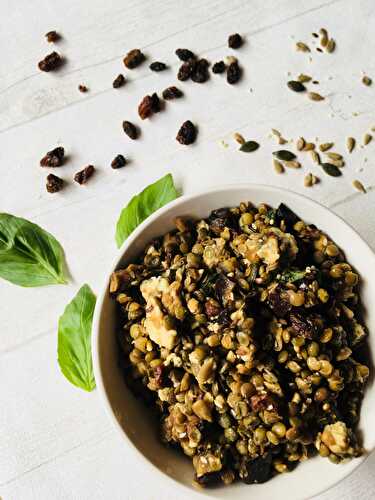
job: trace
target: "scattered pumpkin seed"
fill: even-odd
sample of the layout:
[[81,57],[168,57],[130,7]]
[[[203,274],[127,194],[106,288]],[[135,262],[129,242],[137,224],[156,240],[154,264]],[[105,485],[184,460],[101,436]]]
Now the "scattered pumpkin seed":
[[333,142],[328,142],[330,143],[324,143],[319,146],[320,151],[323,152],[327,151],[332,148],[334,144]]
[[349,153],[351,153],[353,150],[355,146],[356,142],[354,138],[352,137],[348,137],[347,140],[347,148]]
[[344,160],[343,159],[337,160],[330,159],[329,163],[334,164],[332,165],[336,166],[340,168],[344,166],[345,164]]
[[337,153],[331,152],[329,152],[325,153],[327,157],[328,157],[333,160],[341,160],[343,159],[342,155]]
[[315,144],[310,142],[306,142],[308,143],[305,143],[305,145],[303,149],[303,151],[310,151],[315,149]]
[[319,34],[321,35],[320,43],[322,47],[326,47],[328,43],[328,33],[326,29],[322,28],[319,30]]
[[296,45],[296,49],[297,51],[306,52],[311,52],[310,47],[309,49],[308,45],[303,42],[297,42]]
[[306,91],[306,87],[300,81],[292,80],[288,82],[287,83],[288,86],[292,91],[297,92],[302,92]]
[[342,175],[342,173],[337,166],[334,165],[330,163],[323,163],[321,165],[325,173],[330,176],[337,177]]
[[298,151],[302,151],[306,143],[305,142],[304,138],[302,137],[301,137],[297,140],[296,147]]
[[319,153],[314,150],[310,150],[310,154],[312,159],[315,163],[320,164],[321,162]]
[[259,147],[259,144],[255,141],[251,141],[251,140],[243,143],[239,149],[240,151],[248,153],[248,152],[252,152],[256,151]]
[[369,77],[365,75],[362,79],[362,83],[367,86],[370,86],[372,83],[372,79]]
[[371,141],[373,137],[371,134],[367,133],[364,136],[363,141],[364,145],[368,145]]
[[240,134],[236,132],[233,136],[236,141],[237,142],[242,145],[246,142],[243,136]]
[[280,150],[272,153],[277,159],[284,161],[291,161],[295,159],[296,157],[296,155],[290,151],[286,150]]
[[291,161],[286,161],[285,160],[284,165],[290,168],[294,168],[296,169],[301,168],[301,163],[296,160],[289,160]]
[[279,174],[284,173],[285,170],[283,165],[282,164],[282,163],[275,159],[273,159],[273,164],[275,172]]
[[319,94],[315,92],[308,92],[308,94],[307,94],[310,100],[317,101],[321,101],[325,99],[324,97]]
[[285,139],[286,138],[280,137],[278,139],[278,144],[283,145],[289,142]]
[[320,179],[313,174],[311,174],[312,176],[312,184],[314,185],[318,183],[319,183]]
[[282,136],[281,132],[279,130],[272,128],[271,130],[273,135],[274,135],[279,138],[280,137]]
[[313,184],[312,175],[313,174],[309,173],[304,177],[304,186],[307,187],[311,187]]
[[326,47],[326,51],[329,53],[331,53],[335,50],[336,44],[334,40],[334,39],[331,38],[328,42]]
[[301,73],[298,77],[298,81],[302,83],[306,83],[312,80],[312,77],[308,75],[304,74]]
[[352,183],[353,187],[357,190],[363,193],[365,193],[367,192],[365,188],[362,183],[358,180],[354,180]]

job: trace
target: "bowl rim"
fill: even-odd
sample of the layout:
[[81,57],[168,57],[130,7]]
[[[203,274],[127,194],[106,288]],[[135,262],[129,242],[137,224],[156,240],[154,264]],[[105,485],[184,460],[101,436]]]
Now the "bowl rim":
[[[205,195],[235,190],[257,189],[282,195],[285,193],[308,204],[313,208],[318,207],[326,211],[330,216],[346,226],[365,249],[373,256],[375,265],[375,253],[369,245],[355,229],[344,219],[322,203],[302,194],[289,189],[258,183],[230,183],[232,184],[214,186],[194,191],[193,193],[180,196],[157,210],[138,225],[118,249],[98,294],[93,319],[91,344],[94,375],[100,399],[111,422],[128,446],[134,457],[144,464],[151,474],[159,474],[172,485],[176,485],[192,496],[208,499],[213,497],[202,492],[193,489],[184,484],[157,467],[139,450],[121,426],[113,410],[103,381],[102,372],[100,364],[99,346],[100,320],[104,302],[107,296],[109,279],[110,274],[117,268],[127,249],[141,234],[144,230],[163,214],[184,202],[190,201]],[[352,466],[348,473],[334,481],[329,485],[314,493],[313,497],[307,496],[300,500],[307,500],[318,496],[329,490],[351,475],[369,456],[375,449],[375,445],[361,456],[352,460]]]

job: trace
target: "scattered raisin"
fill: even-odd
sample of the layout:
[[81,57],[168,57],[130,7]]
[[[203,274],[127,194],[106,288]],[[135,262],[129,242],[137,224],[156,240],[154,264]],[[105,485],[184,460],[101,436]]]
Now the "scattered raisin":
[[63,187],[64,183],[63,179],[62,179],[57,176],[53,174],[49,174],[47,177],[46,184],[46,188],[49,193],[54,193],[60,191]]
[[123,155],[119,154],[112,160],[111,165],[111,167],[114,169],[118,169],[124,167],[126,164],[126,159]]
[[51,43],[55,43],[56,42],[61,38],[59,34],[54,30],[53,30],[46,33],[45,36],[47,40],[47,42]]
[[182,125],[177,134],[176,139],[180,144],[185,145],[189,145],[195,142],[197,134],[197,132],[196,128],[193,123],[189,120],[186,120]]
[[158,72],[166,70],[167,68],[166,64],[162,62],[157,61],[152,63],[151,63],[149,67],[152,71]]
[[41,71],[48,72],[55,70],[62,64],[63,60],[61,56],[56,52],[54,51],[46,56],[45,58],[38,63],[38,66]]
[[117,88],[115,89],[122,87],[125,83],[125,78],[123,74],[119,74],[114,80],[112,84],[113,88]]
[[175,53],[180,60],[186,62],[191,59],[195,59],[195,57],[196,57],[194,53],[188,49],[182,49],[180,48],[176,50]]
[[95,170],[94,166],[93,165],[89,165],[82,170],[78,172],[74,175],[74,180],[81,185],[86,183],[88,180],[93,174]]
[[229,48],[236,49],[237,49],[242,46],[243,42],[242,36],[237,33],[235,34],[233,34],[228,37],[228,44]]
[[138,131],[135,125],[132,123],[128,121],[123,121],[123,129],[126,135],[133,140],[137,139],[138,135]]
[[300,335],[305,338],[309,339],[313,339],[317,332],[317,328],[313,320],[313,317],[306,317],[299,313],[290,314],[290,319],[291,327],[297,335]]
[[228,67],[227,72],[227,82],[230,84],[234,84],[238,82],[241,76],[241,69],[239,66],[237,60],[236,62],[232,62]]
[[213,73],[218,74],[225,72],[226,68],[224,61],[220,61],[218,62],[217,62],[213,65],[212,70]]
[[198,60],[194,66],[191,76],[191,79],[195,82],[199,83],[203,83],[207,81],[209,77],[208,68],[209,64],[207,60],[203,58]]
[[88,92],[88,87],[82,84],[81,83],[78,87],[78,89],[81,93],[85,93]]
[[59,146],[61,147],[57,147],[50,151],[46,153],[46,154],[40,161],[40,166],[45,167],[58,167],[62,165],[63,163],[65,151],[63,147]]
[[154,93],[150,96],[151,95],[146,95],[141,102],[138,107],[138,113],[141,119],[143,120],[150,117],[151,115],[160,111],[160,101],[158,95]]
[[128,69],[133,69],[140,65],[145,59],[145,57],[143,53],[138,49],[134,49],[129,52],[128,53],[123,60],[123,61],[125,65]]
[[186,62],[183,63],[179,69],[177,76],[178,80],[183,81],[184,81],[188,80],[191,76],[194,70],[196,63],[195,59],[191,59]]
[[174,86],[173,86],[166,88],[162,93],[162,97],[166,100],[171,100],[177,98],[179,98],[183,96],[183,92],[181,90]]

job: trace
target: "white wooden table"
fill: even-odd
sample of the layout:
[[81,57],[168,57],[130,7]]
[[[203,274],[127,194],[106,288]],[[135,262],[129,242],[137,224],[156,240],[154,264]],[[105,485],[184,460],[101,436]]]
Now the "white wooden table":
[[[133,194],[169,170],[186,194],[207,186],[226,183],[258,182],[292,188],[322,202],[350,222],[375,250],[374,208],[375,204],[375,142],[349,157],[343,178],[335,179],[322,175],[322,182],[309,190],[303,187],[303,173],[319,171],[306,155],[303,172],[290,170],[282,176],[273,173],[271,155],[276,146],[269,136],[271,127],[279,129],[287,139],[303,137],[336,142],[336,150],[345,151],[345,139],[349,134],[360,139],[375,123],[375,85],[366,88],[361,82],[363,71],[375,78],[374,0],[236,0],[176,1],[129,0],[85,1],[67,0],[2,0],[0,7],[0,161],[1,183],[0,210],[26,217],[52,232],[63,244],[72,278],[69,285],[26,290],[1,281],[0,285],[0,496],[5,500],[142,500],[176,499],[175,491],[158,480],[149,485],[142,467],[132,462],[106,417],[95,392],[88,394],[72,386],[61,376],[56,360],[56,320],[81,284],[87,282],[97,291],[116,252],[113,230],[120,210]],[[173,50],[186,46],[214,62],[231,53],[226,46],[228,34],[238,31],[246,36],[246,44],[237,54],[245,71],[242,83],[232,87],[216,74],[204,85],[176,82],[178,62]],[[124,119],[137,121],[137,104],[144,95],[176,83],[185,91],[185,98],[168,104],[166,110],[142,124],[142,138],[133,143],[124,136],[120,125]],[[371,499],[375,498],[374,455],[350,477],[319,499],[324,500]],[[57,172],[71,183],[63,192],[51,196],[45,189],[46,171],[38,167],[40,156],[57,144],[64,145],[71,160]],[[53,48],[44,39],[44,33],[55,28],[64,35],[57,47],[68,61],[58,74],[38,72],[35,64]],[[319,91],[328,98],[318,104],[287,90],[288,72],[295,76],[304,71],[320,81]],[[337,41],[337,51],[331,55],[311,51],[311,56],[293,50],[296,40],[312,42],[311,32],[325,26]],[[166,61],[172,69],[158,74],[152,73],[146,64],[131,72],[123,68],[122,57],[132,48],[141,47],[150,59]],[[198,141],[193,147],[181,147],[174,138],[181,123],[188,118],[200,125]],[[255,154],[240,154],[231,136],[236,131],[261,143],[262,147]],[[72,183],[73,173],[92,162],[98,171],[86,187]],[[120,152],[132,159],[127,167],[114,172],[109,163]],[[120,72],[125,72],[129,82],[120,90],[111,89],[112,79]],[[368,189],[366,196],[353,190],[350,183],[358,177]],[[84,95],[76,89],[82,82],[91,89]],[[224,140],[229,146],[225,149],[219,141]]]

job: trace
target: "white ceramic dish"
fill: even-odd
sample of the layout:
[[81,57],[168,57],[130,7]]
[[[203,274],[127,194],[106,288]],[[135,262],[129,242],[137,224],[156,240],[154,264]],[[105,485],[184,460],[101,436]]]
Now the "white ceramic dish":
[[[353,460],[345,464],[333,465],[328,460],[317,457],[299,465],[295,471],[281,475],[262,485],[247,485],[239,483],[198,492],[192,485],[193,470],[190,460],[175,451],[166,448],[158,441],[156,429],[141,401],[135,399],[125,384],[118,366],[118,354],[115,336],[115,304],[109,297],[107,279],[96,304],[92,343],[94,368],[97,387],[103,399],[105,407],[121,438],[134,453],[135,460],[143,461],[151,482],[153,474],[164,473],[165,481],[175,480],[176,498],[185,490],[185,495],[233,500],[244,500],[256,495],[257,500],[273,500],[277,498],[292,500],[300,500],[312,497],[332,486],[349,474],[364,460],[365,456]],[[235,185],[207,190],[203,193],[182,197],[167,205],[151,216],[134,231],[123,245],[115,262],[108,272],[108,278],[113,270],[129,262],[141,252],[147,242],[173,228],[173,219],[178,216],[206,217],[213,209],[225,206],[235,206],[245,199],[256,203],[265,202],[275,207],[283,201],[303,219],[316,225],[328,234],[346,253],[348,260],[359,272],[363,279],[362,298],[366,310],[366,323],[370,331],[370,348],[375,351],[375,298],[375,280],[371,278],[375,268],[375,256],[359,235],[340,218],[319,204],[292,192],[262,185]],[[363,403],[360,424],[365,449],[369,452],[375,448],[375,399],[372,387],[369,383]]]

